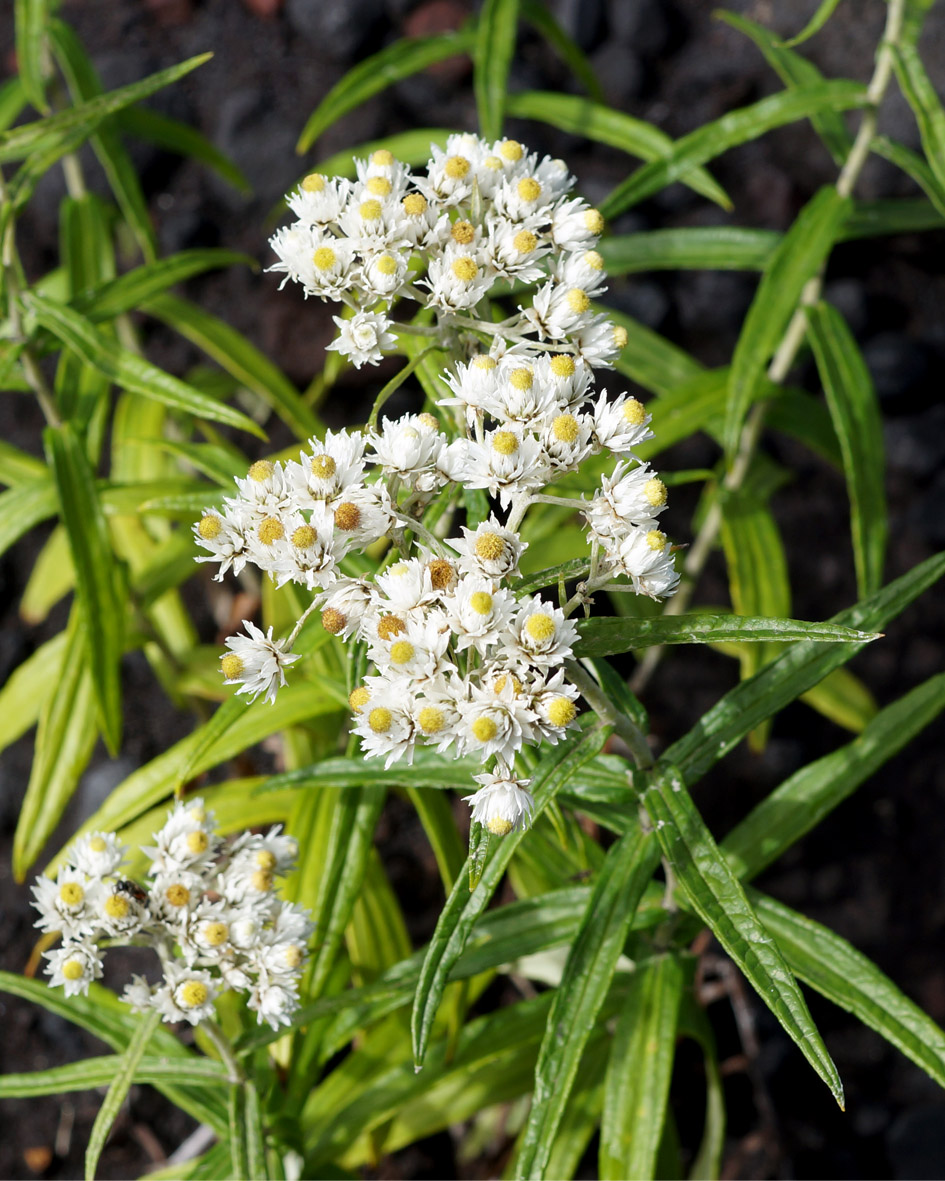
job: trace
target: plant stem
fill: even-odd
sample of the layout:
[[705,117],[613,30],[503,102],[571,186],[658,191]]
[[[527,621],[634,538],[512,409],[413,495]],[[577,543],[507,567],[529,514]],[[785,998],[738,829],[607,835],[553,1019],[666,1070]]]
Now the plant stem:
[[654,759],[643,733],[629,717],[618,710],[595,681],[576,660],[565,660],[565,667],[568,677],[579,690],[587,703],[593,708],[603,722],[614,726],[615,731],[629,747],[636,766],[642,769],[653,765]]
[[245,1080],[245,1074],[237,1058],[232,1045],[217,1023],[209,1018],[200,1022],[200,1026],[217,1051],[223,1063],[227,1068],[229,1081],[234,1084],[242,1084]]

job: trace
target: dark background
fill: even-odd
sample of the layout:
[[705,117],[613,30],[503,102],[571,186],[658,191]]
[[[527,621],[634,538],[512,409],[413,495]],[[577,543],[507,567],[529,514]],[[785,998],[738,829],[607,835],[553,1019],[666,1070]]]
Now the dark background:
[[[399,130],[429,125],[476,129],[468,63],[452,61],[396,86],[333,126],[302,161],[293,146],[311,110],[351,64],[395,38],[455,27],[476,5],[460,0],[64,0],[61,15],[76,28],[110,89],[211,48],[215,59],[150,104],[196,126],[236,160],[255,188],[247,199],[199,166],[143,145],[132,146],[164,252],[211,244],[241,249],[269,265],[267,216],[278,199],[312,163],[336,150]],[[812,995],[810,1004],[848,1090],[844,1115],[763,1006],[735,984],[710,1010],[727,1064],[729,1111],[726,1177],[945,1177],[945,1096],[920,1070],[849,1016]],[[945,786],[940,738],[934,725],[759,880],[763,889],[839,932],[876,961],[936,1020],[945,1022],[943,846]],[[887,577],[897,576],[945,544],[945,409],[940,396],[945,337],[945,233],[843,244],[832,255],[826,292],[848,318],[870,366],[885,417],[891,533]],[[677,136],[779,87],[752,43],[712,17],[712,3],[694,0],[556,0],[548,5],[588,53],[611,104]],[[784,229],[819,185],[833,181],[836,169],[808,125],[800,122],[727,154],[710,167],[736,203],[730,216],[677,185],[618,219],[612,231],[726,223]],[[796,475],[772,502],[787,548],[796,617],[823,620],[855,599],[846,494],[838,472],[774,434],[765,443]],[[757,280],[749,274],[688,272],[614,279],[607,299],[712,365],[727,362]],[[334,309],[277,289],[276,277],[234,268],[191,285],[191,298],[243,331],[304,387],[321,365]],[[762,757],[740,749],[698,784],[695,797],[718,836],[792,771],[850,737],[799,703],[783,712]],[[76,1177],[100,1095],[80,1093],[53,1099],[0,1104],[0,1176]],[[118,761],[98,750],[60,834],[63,838],[132,770],[187,732],[192,720],[167,705],[142,659],[125,664],[127,737]],[[883,706],[943,668],[943,594],[936,587],[851,665]],[[721,655],[694,647],[672,650],[645,693],[656,743],[664,748],[736,681],[736,665]],[[5,752],[0,770],[0,940],[3,968],[21,971],[35,942],[27,888],[12,883],[8,853],[33,750],[32,735]],[[395,801],[383,819],[377,842],[417,940],[428,937],[442,901],[432,860],[412,812]],[[101,1177],[130,1177],[164,1161],[193,1127],[153,1092],[137,1086],[101,1162]],[[100,1045],[34,1006],[0,996],[2,1070],[30,1070],[104,1051]],[[882,0],[846,0],[825,29],[803,49],[828,76],[867,80],[886,12]],[[17,615],[19,597],[45,532],[37,531],[0,560],[0,677],[63,625],[61,608],[43,626],[27,628]],[[626,157],[538,125],[511,123],[508,130],[530,146],[566,158],[590,201],[598,200],[627,173]],[[458,1165],[447,1133],[380,1164],[384,1177],[495,1176],[502,1166],[503,1143],[471,1164]],[[18,241],[31,279],[56,265],[60,173],[49,175],[21,223]],[[572,89],[565,69],[531,33],[524,33],[509,87]],[[701,1066],[683,1051],[672,1094],[684,1147],[692,1147],[701,1117]],[[758,0],[730,6],[788,36],[799,30],[816,5]],[[347,375],[325,414],[342,424],[385,380],[384,367]],[[38,454],[41,422],[28,398],[7,394],[2,414],[5,437]],[[874,158],[856,190],[864,198],[916,195],[910,181]],[[945,85],[945,15],[940,4],[928,21],[920,48],[934,82]],[[183,372],[196,356],[162,329],[144,327],[151,355],[174,372]],[[917,148],[914,120],[892,83],[881,130]],[[700,437],[662,456],[666,470],[714,464],[715,446]],[[691,536],[692,496],[677,488],[667,520],[674,540]],[[716,555],[707,570],[695,602],[726,602],[724,567]],[[0,10],[0,76],[14,72],[11,4]],[[216,637],[203,579],[189,597],[209,643]],[[817,392],[810,364],[801,361],[793,378]],[[752,1028],[757,1045],[740,1039],[732,1011]],[[84,157],[91,186],[105,191],[97,165]],[[582,1175],[594,1176],[594,1156],[587,1157]]]

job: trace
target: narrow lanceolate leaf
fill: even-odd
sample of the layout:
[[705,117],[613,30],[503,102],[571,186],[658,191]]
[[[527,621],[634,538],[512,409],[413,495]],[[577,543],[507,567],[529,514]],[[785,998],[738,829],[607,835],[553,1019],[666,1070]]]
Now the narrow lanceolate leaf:
[[25,300],[41,324],[75,354],[127,390],[156,400],[175,409],[242,429],[261,437],[266,437],[250,418],[158,368],[103,334],[86,318],[67,306],[32,293]]
[[52,675],[40,685],[44,693],[29,780],[14,835],[13,868],[16,879],[23,880],[58,824],[90,759],[97,737],[95,697],[79,608],[74,606],[69,625],[63,635],[64,643]]
[[[107,1055],[38,1071],[0,1076],[0,1098],[24,1098],[65,1093],[107,1086],[115,1076],[121,1060],[119,1055]],[[135,1071],[134,1081],[138,1083],[151,1083],[165,1081],[192,1081],[198,1085],[204,1085],[208,1082],[221,1083],[226,1080],[226,1073],[221,1065],[208,1059],[194,1056],[186,1064],[178,1060],[146,1056],[140,1060]]]
[[543,1177],[555,1136],[569,1098],[581,1057],[613,978],[638,903],[658,862],[658,849],[654,835],[634,827],[609,849],[582,922],[571,948],[552,1007],[536,1065],[534,1095],[517,1162],[516,1176],[522,1178]]
[[754,890],[750,890],[750,895],[760,917],[777,941],[793,971],[810,986],[873,1029],[929,1074],[941,1086],[945,1086],[945,1032],[896,986],[874,963],[829,929]]
[[[784,653],[754,676],[727,693],[701,718],[697,726],[664,753],[665,761],[678,765],[687,782],[692,783],[759,723],[817,684],[836,668],[845,663],[862,648],[862,642],[826,646],[817,641],[805,640],[790,646]],[[945,575],[945,552],[928,559],[866,600],[840,613],[830,621],[835,624],[867,630],[881,629],[904,610],[911,602]]]
[[789,619],[694,614],[690,615],[657,617],[650,619],[602,617],[577,621],[581,642],[577,654],[580,658],[612,655],[655,645],[691,643],[710,643],[718,641],[787,642],[806,639],[830,642],[868,642],[879,637],[877,633],[860,631],[832,623],[807,622]]
[[594,70],[584,53],[557,22],[542,0],[521,0],[521,17],[534,28],[569,67],[575,77],[594,100],[600,102],[604,102],[604,96]]
[[[422,1066],[435,1017],[450,974],[461,954],[476,922],[490,901],[525,830],[518,830],[493,843],[493,850],[474,890],[469,890],[469,876],[466,870],[460,873],[439,919],[420,973],[411,1021],[415,1062]],[[584,763],[600,753],[608,733],[605,729],[595,729],[586,734],[575,733],[548,753],[539,764],[532,776],[531,785],[537,816]]]
[[55,484],[46,474],[35,478],[29,478],[0,494],[0,554],[41,521],[53,515],[57,508],[57,494]]
[[299,138],[296,149],[301,154],[313,144],[325,129],[346,113],[392,85],[438,62],[457,55],[469,54],[475,46],[475,30],[470,27],[461,30],[423,38],[399,40],[359,63],[345,74],[326,96],[309,118]]
[[726,862],[688,794],[685,783],[675,766],[639,779],[648,785],[641,798],[654,824],[662,850],[689,902],[729,954],[843,1107],[843,1088],[834,1065],[815,1026],[796,981],[777,946],[758,919],[742,887]]
[[769,130],[825,110],[842,110],[863,105],[867,99],[863,86],[847,81],[834,81],[784,91],[732,112],[676,141],[671,153],[660,160],[644,165],[613,190],[600,206],[605,217],[612,217],[677,180],[687,179],[693,169],[739,144],[756,139]]
[[833,186],[822,188],[807,204],[782,240],[766,268],[742,329],[732,362],[724,439],[726,451],[731,461],[736,452],[745,416],[759,386],[765,381],[767,364],[780,341],[797,306],[804,286],[818,271],[828,254],[851,207],[850,200],[841,196]]
[[[581,97],[548,91],[526,91],[507,96],[506,111],[508,115],[543,122],[564,131],[606,144],[648,162],[661,160],[669,156],[675,148],[673,139],[651,124],[598,102],[593,102]],[[684,183],[726,209],[732,209],[732,204],[726,192],[704,168],[694,168],[682,178]]]
[[485,0],[478,21],[474,52],[474,83],[480,135],[489,142],[501,137],[504,115],[504,104],[509,69],[514,53],[518,20],[519,0]]
[[362,785],[391,786],[414,786],[420,788],[472,788],[472,775],[481,771],[481,764],[465,759],[449,760],[438,756],[417,758],[411,767],[398,768],[396,764],[388,770],[365,761],[362,756],[330,758],[270,777],[261,786],[260,791],[274,791],[289,788],[302,789],[328,786],[351,787]]
[[166,150],[195,160],[210,168],[235,188],[246,194],[251,193],[252,187],[242,170],[199,131],[184,122],[168,117],[146,107],[135,106],[121,111],[116,120],[121,130],[138,139],[144,140]]
[[244,1104],[245,1119],[244,1134],[246,1149],[247,1178],[251,1181],[263,1181],[270,1176],[267,1167],[263,1118],[258,1089],[253,1080],[247,1080],[243,1085],[245,1097]]
[[660,270],[691,269],[736,270],[764,270],[781,238],[777,232],[736,226],[712,226],[708,227],[685,227],[636,233],[604,239],[598,246],[608,273],[614,275]]
[[900,44],[893,49],[893,62],[897,79],[903,94],[912,109],[918,125],[925,156],[940,186],[945,186],[945,112],[915,46],[910,44]]
[[213,54],[205,53],[135,83],[73,107],[43,120],[21,125],[0,134],[0,163],[6,163],[26,158],[36,151],[53,153],[53,158],[60,150],[68,150],[92,133],[104,118],[172,83],[206,62]]
[[68,633],[64,630],[39,647],[25,660],[14,669],[0,690],[0,752],[37,722],[43,703],[51,697],[53,685],[61,669]]
[[841,446],[851,511],[851,529],[859,595],[864,597],[875,592],[881,585],[888,529],[884,481],[884,449],[881,417],[871,376],[854,338],[841,314],[829,304],[821,302],[807,310],[811,343],[836,433]]
[[246,1149],[245,1128],[246,1117],[245,1106],[246,1093],[241,1082],[231,1082],[229,1087],[228,1108],[228,1138],[230,1151],[231,1177],[248,1179],[250,1175]]
[[119,1058],[108,1091],[96,1117],[87,1147],[85,1159],[85,1181],[94,1181],[99,1158],[108,1136],[134,1079],[135,1072],[155,1031],[160,1024],[160,1013],[154,1008],[139,1017],[137,1025],[124,1053]]
[[49,11],[49,0],[15,0],[14,13],[16,65],[24,94],[31,105],[38,111],[44,113],[49,110],[45,95],[45,80],[46,60],[45,37]]
[[637,964],[614,1036],[605,1083],[598,1172],[602,1181],[621,1181],[625,1178],[654,1176],[658,1149],[664,1124],[675,1051],[677,1024],[685,980],[684,965],[677,955],[666,954]]
[[737,877],[751,879],[776,860],[799,839],[814,827],[945,709],[945,674],[938,674],[877,714],[854,741],[800,769],[753,809],[723,840],[721,847]]
[[113,755],[120,745],[122,719],[121,704],[120,661],[123,650],[124,596],[92,470],[81,443],[67,422],[61,428],[47,428],[44,438],[59,495],[62,518],[69,540],[75,574],[82,629],[104,738]]
[[225,370],[261,398],[301,439],[322,431],[320,421],[282,371],[244,337],[224,321],[207,313],[194,304],[173,295],[166,293],[144,301],[140,306],[143,311],[158,318],[209,355]]
[[800,32],[790,39],[784,42],[785,47],[792,48],[801,44],[815,35],[827,22],[839,4],[840,0],[822,0],[810,19]]
[[878,136],[873,139],[871,146],[872,152],[883,157],[911,177],[926,195],[940,218],[945,215],[945,186],[920,153],[914,151],[903,145],[884,136]]

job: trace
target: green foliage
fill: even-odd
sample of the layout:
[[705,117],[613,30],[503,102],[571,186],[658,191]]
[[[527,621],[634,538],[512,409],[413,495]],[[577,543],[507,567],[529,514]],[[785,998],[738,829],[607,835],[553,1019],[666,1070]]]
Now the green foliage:
[[[519,755],[536,801],[532,827],[499,837],[456,821],[454,799],[473,791],[478,761],[419,753],[412,766],[365,760],[348,733],[349,697],[365,661],[310,617],[298,635],[295,677],[272,704],[235,697],[220,679],[218,649],[200,643],[184,583],[197,573],[191,523],[245,474],[269,428],[302,441],[326,431],[318,409],[344,367],[335,353],[304,392],[254,343],[177,290],[191,277],[255,261],[228,248],[161,253],[127,139],[141,139],[191,159],[246,192],[243,173],[197,130],[140,105],[208,60],[205,54],[109,93],[52,0],[15,0],[17,77],[0,88],[0,376],[5,399],[36,398],[47,424],[31,453],[0,439],[0,554],[49,522],[19,607],[25,623],[48,622],[69,596],[67,623],[23,660],[0,690],[0,750],[35,727],[33,764],[14,839],[13,874],[23,881],[54,837],[100,736],[112,755],[123,749],[122,660],[140,652],[159,690],[194,720],[190,733],[124,777],[75,835],[114,829],[132,847],[148,843],[170,803],[197,784],[224,835],[279,822],[299,842],[300,858],[285,893],[310,911],[316,926],[299,1009],[287,1031],[261,1027],[227,995],[220,1003],[220,1041],[198,1034],[196,1050],[99,987],[72,999],[24,976],[0,972],[0,989],[88,1030],[114,1053],[0,1080],[0,1097],[19,1099],[107,1086],[87,1152],[90,1179],[131,1084],[150,1083],[219,1139],[175,1177],[351,1176],[410,1143],[468,1121],[465,1143],[511,1145],[510,1177],[574,1176],[599,1131],[600,1177],[682,1175],[670,1098],[678,1039],[693,1038],[705,1063],[705,1121],[691,1176],[721,1175],[726,1103],[712,1028],[695,985],[694,938],[707,927],[840,1103],[843,1085],[807,1008],[798,980],[851,1013],[945,1086],[945,1033],[873,963],[837,935],[748,885],[876,773],[945,709],[945,676],[934,675],[882,709],[847,663],[945,574],[943,553],[883,584],[887,536],[882,418],[870,375],[851,328],[821,296],[825,268],[837,243],[945,226],[945,115],[917,46],[924,6],[892,1],[871,91],[853,80],[829,80],[797,49],[831,21],[838,0],[822,0],[805,28],[786,42],[744,16],[720,14],[759,48],[784,88],[674,140],[654,124],[608,105],[588,61],[539,0],[487,0],[462,29],[390,43],[343,75],[304,122],[297,149],[306,153],[344,116],[415,74],[459,54],[469,57],[480,134],[498,140],[510,119],[536,121],[639,160],[600,205],[610,219],[679,181],[728,221],[612,235],[599,248],[611,275],[701,268],[758,273],[757,288],[728,363],[709,368],[660,333],[600,303],[626,335],[615,373],[640,388],[654,435],[636,450],[647,461],[702,432],[714,453],[701,469],[665,472],[665,483],[699,484],[682,590],[667,608],[604,585],[613,614],[579,619],[574,674],[588,709],[564,742]],[[791,581],[800,543],[777,523],[794,474],[766,448],[768,428],[845,481],[858,600],[826,621],[791,619]],[[781,712],[799,699],[856,736],[792,774],[716,842],[689,792],[745,738],[757,749]],[[806,119],[842,172],[778,230],[743,225],[710,167],[725,151]],[[684,734],[659,735],[660,758],[650,756],[647,681],[660,658],[683,663],[691,643],[739,660],[740,680]],[[592,572],[574,500],[537,505],[515,594],[544,593],[575,611]],[[375,841],[391,798],[417,815],[413,838],[428,842],[446,901],[428,943],[416,941]],[[438,399],[451,344],[430,340],[422,311],[397,344],[399,370],[378,382],[372,423],[401,386]],[[59,263],[44,275],[27,275],[16,248],[21,216],[43,177],[62,168]],[[524,26],[549,44],[583,92],[507,89]],[[356,160],[381,148],[419,164],[449,129],[408,129],[320,159],[318,171],[353,178]],[[892,72],[915,119],[922,153],[876,133],[871,110]],[[916,184],[916,197],[866,202],[853,189],[868,153],[885,157]],[[207,363],[184,376],[164,371],[146,355],[142,316],[197,348]],[[492,508],[481,489],[435,500],[418,527],[485,520]],[[308,604],[296,588],[246,583],[278,637]],[[729,602],[696,599],[705,562],[721,550]],[[815,393],[790,386],[793,363],[808,344],[817,369]],[[588,497],[603,470],[592,462],[568,480],[569,496]],[[107,189],[87,191],[79,148],[94,151]],[[245,753],[264,741],[277,762],[266,774],[244,766]],[[504,976],[521,986],[523,998],[497,1005],[489,985]],[[346,574],[369,574],[388,554],[346,558]],[[139,853],[128,874],[147,872]]]

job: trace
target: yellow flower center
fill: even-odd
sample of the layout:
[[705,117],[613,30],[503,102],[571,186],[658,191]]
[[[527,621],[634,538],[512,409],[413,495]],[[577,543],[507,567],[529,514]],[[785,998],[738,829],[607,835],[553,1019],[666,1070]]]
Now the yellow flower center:
[[337,466],[336,462],[332,456],[325,454],[313,456],[310,465],[311,472],[316,478],[323,479],[329,479],[334,476],[337,470]]
[[186,844],[190,853],[197,855],[204,853],[207,849],[209,845],[209,839],[207,834],[202,830],[196,830],[187,834],[186,839]]
[[334,522],[336,526],[343,531],[352,531],[357,528],[361,520],[361,513],[358,507],[352,502],[342,502],[335,511],[334,516]]
[[566,727],[576,716],[577,710],[572,701],[564,696],[557,696],[548,704],[546,712],[550,723],[557,727]]
[[563,442],[572,443],[576,441],[580,433],[580,427],[576,418],[569,414],[555,416],[552,425],[552,433],[556,439]]
[[180,1005],[187,1008],[196,1008],[205,1004],[209,995],[207,987],[203,982],[196,980],[188,980],[177,989],[177,1000]]
[[311,192],[316,193],[324,191],[326,183],[326,178],[321,174],[317,173],[313,173],[306,176],[302,182],[302,189],[307,192]]
[[529,638],[538,643],[545,643],[554,637],[556,628],[554,619],[549,615],[539,612],[529,617],[525,624],[524,629]]
[[377,259],[375,264],[376,268],[382,275],[391,276],[395,274],[397,270],[397,261],[391,254],[383,254]]
[[432,414],[428,412],[424,412],[418,415],[418,422],[423,426],[431,430],[439,430],[439,423],[436,417]]
[[305,550],[312,548],[317,540],[317,534],[315,529],[311,525],[305,524],[296,528],[291,535],[291,542],[294,547],[298,549]]
[[505,543],[502,537],[494,532],[487,531],[480,534],[475,541],[475,553],[482,561],[497,561],[505,555]]
[[604,263],[604,258],[596,251],[592,250],[585,253],[583,260],[586,265],[592,269],[599,271],[603,269]]
[[167,887],[165,891],[165,898],[170,905],[176,908],[180,908],[186,906],[190,900],[191,894],[189,889],[181,883],[176,883]]
[[437,590],[446,590],[453,584],[455,574],[452,564],[445,559],[438,558],[430,561],[427,566],[430,575],[433,588]]
[[353,712],[358,713],[366,705],[370,698],[370,691],[364,686],[359,686],[352,691],[349,696],[349,704]]
[[425,213],[427,206],[426,198],[421,193],[411,193],[404,197],[402,201],[402,205],[405,212],[408,216],[420,216]]
[[477,278],[479,271],[478,266],[472,257],[468,256],[461,256],[452,263],[451,269],[454,276],[462,282],[471,282]]
[[60,970],[63,977],[68,980],[75,981],[81,978],[84,974],[84,966],[81,960],[77,959],[71,959],[64,962]]
[[383,640],[391,639],[395,636],[401,634],[406,631],[406,625],[402,619],[389,613],[388,615],[382,616],[378,623],[377,630],[378,636]]
[[471,166],[469,160],[462,156],[457,155],[449,157],[445,162],[444,167],[444,172],[447,177],[457,180],[462,179],[468,174]]
[[263,869],[259,869],[253,873],[250,879],[250,883],[253,889],[260,893],[264,893],[268,892],[272,889],[273,881],[273,875],[269,870]]
[[513,237],[513,246],[518,253],[525,254],[530,253],[536,249],[538,240],[536,235],[532,232],[528,230],[521,230]]
[[583,314],[590,308],[590,300],[587,294],[583,289],[577,288],[572,288],[567,295],[567,303],[572,312],[576,314]]
[[366,185],[367,190],[376,196],[381,197],[388,196],[392,190],[392,182],[387,178],[383,176],[372,176],[367,180]]
[[218,536],[222,530],[222,523],[219,517],[212,514],[208,514],[200,519],[198,526],[198,531],[201,537],[206,540],[210,540]]
[[221,670],[226,680],[231,681],[238,680],[242,675],[244,668],[244,661],[236,654],[231,652],[223,656],[221,660]]
[[292,969],[296,969],[301,965],[304,955],[303,949],[296,945],[288,945],[284,950],[283,955],[286,966]]
[[642,404],[635,398],[629,398],[625,404],[622,412],[624,420],[629,424],[633,426],[637,426],[642,425],[646,417],[646,412]]
[[374,707],[368,716],[368,723],[371,730],[379,735],[385,733],[390,729],[393,720],[393,716],[390,710],[384,707]]
[[492,611],[493,603],[493,599],[492,595],[484,591],[476,591],[471,595],[469,600],[470,606],[475,613],[483,616],[487,615]]
[[529,202],[537,201],[542,192],[542,187],[538,180],[532,177],[526,177],[518,181],[517,188],[517,193],[522,200]]
[[646,542],[649,548],[655,551],[662,551],[665,547],[667,539],[665,534],[658,530],[650,530],[646,536]]
[[471,730],[475,738],[481,742],[485,743],[494,739],[498,732],[498,725],[491,717],[485,716],[480,716],[471,724]]
[[390,647],[390,657],[392,664],[399,666],[409,663],[413,658],[415,654],[415,649],[412,643],[406,640],[398,640]]
[[657,477],[653,477],[648,480],[644,486],[644,497],[651,506],[656,507],[664,505],[667,499],[667,490],[665,485],[662,480]]
[[509,377],[509,384],[514,388],[522,392],[525,392],[531,389],[534,380],[533,373],[530,369],[524,367],[513,370]]
[[275,470],[274,465],[271,461],[265,460],[260,460],[253,463],[249,469],[249,477],[256,482],[263,482],[271,476]]
[[107,898],[104,905],[104,909],[107,916],[116,919],[122,919],[128,916],[130,908],[130,903],[126,896],[122,894],[114,893]]
[[[493,684],[493,690],[496,695],[502,694],[509,683],[509,675],[503,674],[496,678]],[[510,674],[513,696],[519,696],[522,690],[522,683],[514,674]]]
[[499,154],[506,160],[511,162],[515,162],[521,159],[524,153],[521,143],[515,140],[510,139],[502,142],[498,147]]
[[334,249],[329,246],[320,246],[315,251],[313,255],[313,263],[317,270],[325,271],[330,269],[335,266],[337,259],[337,255]]
[[375,165],[385,167],[389,167],[395,162],[395,158],[393,154],[390,150],[381,148],[374,151],[370,158],[370,162]]
[[490,155],[484,159],[483,163],[486,168],[491,171],[500,171],[503,165],[501,158],[495,155]]
[[323,627],[329,634],[336,635],[343,631],[347,622],[347,618],[341,611],[336,608],[326,608],[321,615],[321,622]]
[[513,826],[512,822],[505,818],[499,817],[493,817],[487,821],[486,826],[490,833],[497,836],[505,836],[512,830]]
[[556,377],[563,378],[568,378],[574,375],[575,369],[575,363],[572,357],[565,354],[558,354],[553,356],[550,362],[550,367],[552,372]]
[[477,354],[472,360],[472,367],[486,371],[490,371],[495,369],[497,365],[495,358],[488,354]]
[[597,235],[602,234],[604,227],[604,219],[600,212],[596,209],[589,209],[584,212],[584,220],[585,228],[591,233]]
[[90,839],[89,844],[90,851],[97,853],[103,853],[107,848],[107,842],[104,837],[97,835]]
[[417,722],[420,729],[424,734],[434,734],[438,732],[443,728],[445,721],[443,711],[436,707],[432,706],[426,706],[420,710],[417,718]]
[[519,439],[512,431],[495,431],[492,441],[492,446],[495,451],[504,456],[511,456],[519,449]]
[[456,222],[453,226],[451,232],[452,239],[459,244],[463,245],[467,245],[472,242],[475,236],[475,227],[467,220],[462,220]]
[[258,851],[255,858],[256,865],[267,871],[273,871],[276,865],[276,855],[270,850],[264,849]]
[[382,215],[382,206],[379,200],[372,198],[361,203],[359,207],[359,212],[362,220],[369,221],[375,221],[380,219]]
[[267,517],[260,524],[258,530],[258,535],[261,542],[265,545],[271,545],[278,541],[283,539],[285,535],[285,530],[281,521],[275,517]]
[[613,342],[615,347],[621,350],[626,347],[628,340],[628,334],[627,329],[619,325],[614,325],[612,331]]
[[205,924],[202,932],[204,942],[213,947],[218,947],[225,943],[228,937],[228,927],[226,923],[221,921],[214,921]]
[[82,886],[78,882],[72,881],[67,881],[60,886],[59,893],[60,900],[68,907],[75,907],[81,905],[85,897],[85,892]]

